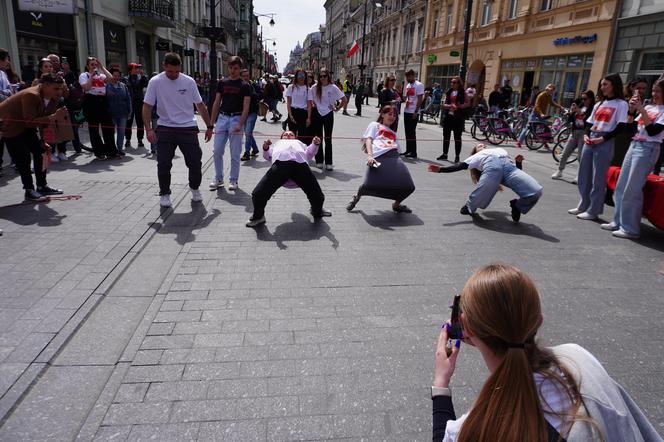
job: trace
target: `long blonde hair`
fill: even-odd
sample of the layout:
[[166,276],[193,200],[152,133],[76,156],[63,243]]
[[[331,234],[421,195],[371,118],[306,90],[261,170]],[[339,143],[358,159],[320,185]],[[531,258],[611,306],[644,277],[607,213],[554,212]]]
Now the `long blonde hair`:
[[521,441],[548,442],[548,427],[533,376],[536,371],[555,384],[571,403],[573,408],[563,415],[570,417],[572,421],[586,421],[598,431],[597,425],[587,417],[578,415],[582,400],[578,384],[568,369],[560,363],[549,349],[538,347],[535,338],[542,321],[540,298],[534,282],[525,273],[509,264],[495,263],[483,267],[474,273],[467,282],[461,295],[460,308],[463,313],[463,326],[486,345],[502,360],[485,382],[479,395],[462,426],[457,440],[461,442],[472,441]]

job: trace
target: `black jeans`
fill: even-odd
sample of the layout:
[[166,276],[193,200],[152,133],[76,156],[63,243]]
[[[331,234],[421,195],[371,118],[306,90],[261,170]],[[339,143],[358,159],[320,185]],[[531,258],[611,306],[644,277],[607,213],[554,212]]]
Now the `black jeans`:
[[461,138],[464,124],[464,120],[462,117],[446,114],[444,118],[443,131],[443,154],[448,155],[452,131],[454,135],[455,149],[455,156],[457,157],[460,155],[462,146],[462,140]]
[[406,139],[406,153],[409,153],[415,156],[417,155],[416,131],[416,127],[418,122],[416,118],[413,118],[413,113],[404,113],[404,128]]
[[132,102],[132,112],[127,121],[127,124],[125,132],[125,138],[126,142],[130,142],[132,135],[132,127],[135,119],[137,130],[137,141],[142,142],[144,135],[144,124],[142,116],[143,101],[138,101],[136,102]]
[[[110,116],[108,108],[108,102],[106,96],[97,96],[87,93],[83,105],[83,110],[89,129],[90,140],[95,156],[115,156],[117,152],[115,141],[115,133],[114,124]],[[99,133],[100,125],[103,137],[103,141]]]
[[279,188],[290,179],[294,181],[305,193],[311,205],[311,211],[314,216],[320,215],[322,211],[324,200],[324,195],[318,183],[316,178],[307,164],[294,161],[277,161],[273,163],[271,167],[256,186],[252,192],[252,200],[254,209],[253,214],[254,219],[264,216],[264,210],[268,201]]
[[202,178],[202,151],[199,144],[198,137],[198,127],[180,128],[158,126],[155,131],[157,138],[157,169],[160,191],[160,195],[170,195],[171,173],[172,163],[175,153],[176,148],[179,147],[189,172],[188,175],[189,187],[196,190],[199,189]]
[[310,132],[310,128],[307,127],[306,124],[308,113],[307,109],[291,108],[292,115],[295,120],[294,124],[289,118],[287,121],[288,125],[288,129],[296,134],[298,140],[308,145],[311,143],[312,137],[309,132]]
[[332,111],[322,117],[317,110],[312,111],[312,112],[313,126],[314,124],[313,135],[320,137],[324,142],[324,148],[320,146],[316,155],[315,158],[316,163],[324,163],[327,165],[333,165],[332,148],[332,135],[334,123],[334,112]]
[[35,189],[31,171],[31,155],[33,164],[37,187],[42,187],[47,185],[46,178],[46,172],[42,170],[43,166],[42,154],[44,150],[38,137],[36,129],[27,129],[22,133],[16,137],[4,138],[10,155],[18,169],[24,189]]

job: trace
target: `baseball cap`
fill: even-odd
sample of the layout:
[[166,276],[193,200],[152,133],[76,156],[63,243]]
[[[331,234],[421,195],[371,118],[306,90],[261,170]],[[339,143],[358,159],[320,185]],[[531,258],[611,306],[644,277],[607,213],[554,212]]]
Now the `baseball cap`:
[[143,66],[139,63],[129,63],[128,65],[128,69],[130,70],[135,68],[139,68]]

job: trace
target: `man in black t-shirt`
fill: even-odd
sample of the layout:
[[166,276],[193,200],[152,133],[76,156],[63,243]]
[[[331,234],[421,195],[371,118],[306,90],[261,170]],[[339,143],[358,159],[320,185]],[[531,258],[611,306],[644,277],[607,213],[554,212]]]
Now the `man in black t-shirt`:
[[251,98],[251,86],[240,78],[240,74],[243,63],[241,57],[233,56],[228,59],[228,68],[229,76],[218,82],[216,95],[212,110],[212,121],[216,122],[214,148],[213,154],[215,166],[215,179],[209,186],[210,190],[216,190],[224,185],[223,157],[225,150],[226,141],[230,142],[231,161],[229,190],[236,190],[238,186],[243,129],[248,116]]
[[511,103],[513,90],[511,86],[510,85],[510,81],[509,79],[505,79],[504,81],[504,85],[501,89],[502,103],[501,109],[505,109],[509,107]]
[[124,82],[127,86],[129,90],[132,103],[132,112],[129,117],[126,128],[125,135],[126,140],[125,145],[126,148],[131,147],[132,128],[134,120],[136,121],[137,132],[138,148],[144,147],[143,141],[144,133],[144,123],[142,117],[142,111],[144,94],[148,84],[148,79],[142,70],[142,65],[135,63],[128,63],[128,69],[129,73]]

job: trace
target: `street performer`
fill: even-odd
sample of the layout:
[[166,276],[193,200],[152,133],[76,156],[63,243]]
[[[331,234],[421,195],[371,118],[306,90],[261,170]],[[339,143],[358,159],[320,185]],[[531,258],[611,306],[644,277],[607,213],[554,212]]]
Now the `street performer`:
[[[57,108],[58,102],[63,93],[64,81],[62,77],[52,73],[48,73],[41,76],[39,83],[35,86],[27,88],[9,97],[0,104],[0,121],[3,121],[1,131],[9,152],[17,167],[25,192],[25,200],[39,202],[47,200],[46,196],[63,194],[61,190],[49,187],[46,180],[46,168],[43,163],[43,154],[50,158],[51,148],[43,139],[43,129],[57,119],[69,114],[65,107]],[[31,171],[31,155],[33,164],[37,188],[35,189]]]

